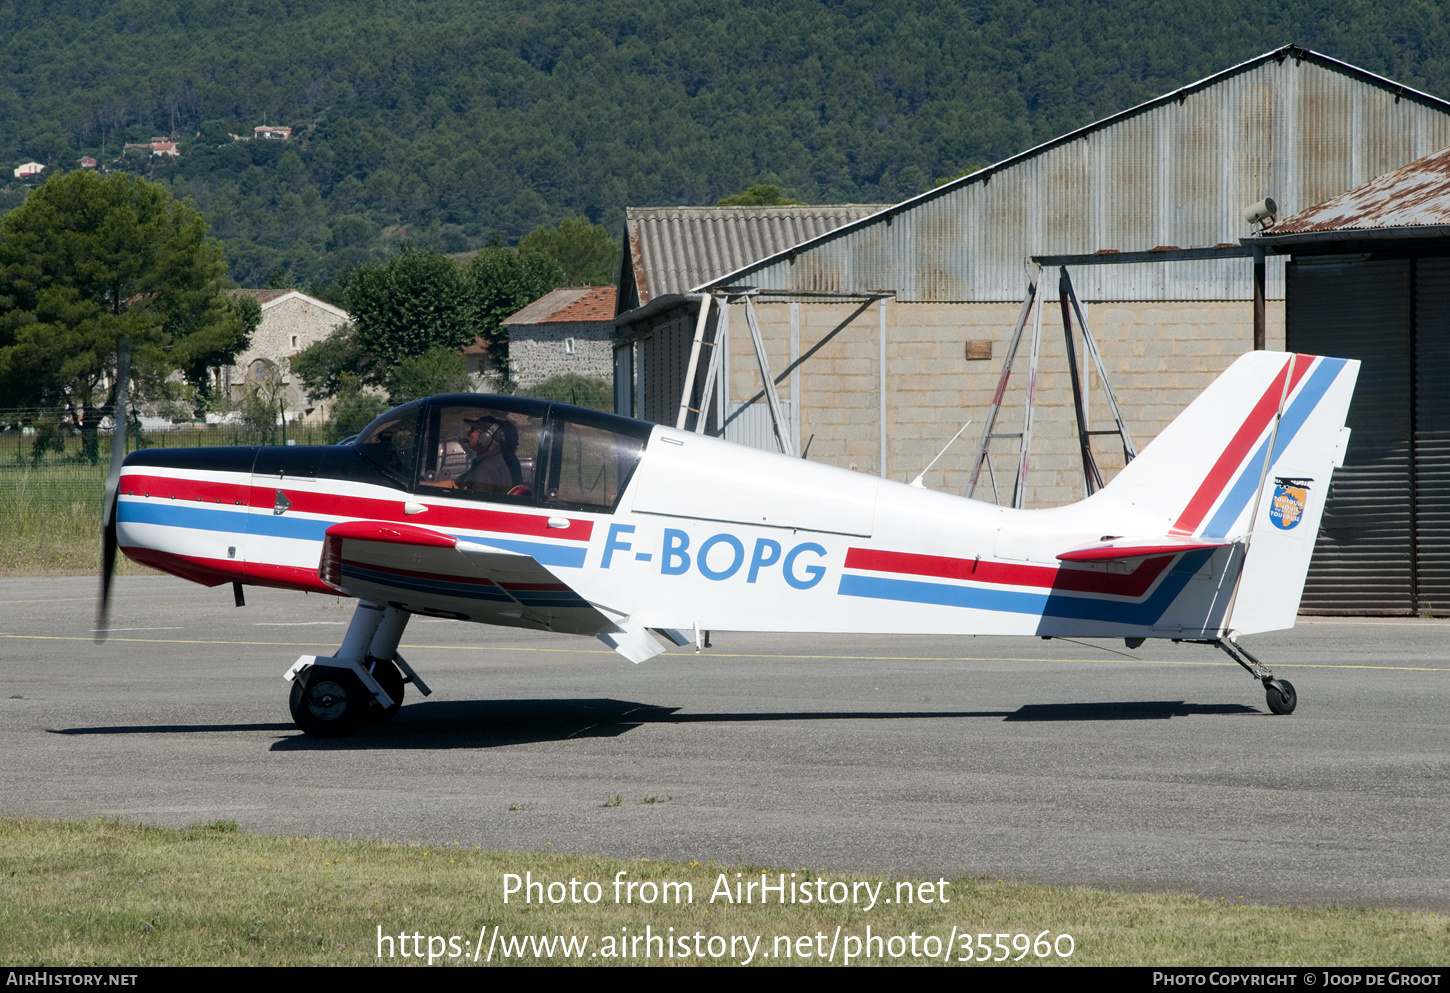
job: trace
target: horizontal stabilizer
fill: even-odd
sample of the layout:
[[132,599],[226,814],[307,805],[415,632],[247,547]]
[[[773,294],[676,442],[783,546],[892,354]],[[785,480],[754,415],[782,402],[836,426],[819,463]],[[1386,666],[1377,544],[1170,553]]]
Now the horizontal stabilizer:
[[1067,551],[1056,555],[1058,560],[1068,562],[1097,562],[1120,561],[1164,555],[1170,555],[1197,550],[1225,547],[1231,543],[1221,539],[1164,536],[1147,538],[1134,538],[1118,537]]

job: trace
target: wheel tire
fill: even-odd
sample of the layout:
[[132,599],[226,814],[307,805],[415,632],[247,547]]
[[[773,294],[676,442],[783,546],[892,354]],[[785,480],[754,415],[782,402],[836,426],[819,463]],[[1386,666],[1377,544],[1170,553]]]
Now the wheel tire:
[[1272,713],[1280,715],[1290,714],[1295,710],[1297,703],[1297,694],[1292,684],[1286,680],[1275,679],[1265,683],[1266,698],[1268,706]]
[[292,715],[297,726],[310,737],[321,738],[343,737],[353,733],[364,716],[370,695],[351,671],[337,667],[311,666],[295,678],[289,700]]
[[383,708],[374,697],[370,701],[363,722],[367,724],[382,724],[391,720],[401,708],[405,693],[404,677],[392,661],[379,661],[371,672],[374,677],[394,702],[391,707]]

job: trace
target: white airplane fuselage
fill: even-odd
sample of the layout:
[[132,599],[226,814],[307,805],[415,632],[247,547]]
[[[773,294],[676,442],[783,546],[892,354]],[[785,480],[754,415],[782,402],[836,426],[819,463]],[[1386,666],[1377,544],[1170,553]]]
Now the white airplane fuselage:
[[[1104,489],[1078,504],[1045,510],[1016,510],[632,420],[641,449],[608,510],[551,503],[553,489],[490,499],[445,488],[420,469],[410,479],[354,470],[363,448],[203,449],[132,454],[121,473],[117,511],[118,544],[132,559],[208,585],[232,582],[352,595],[412,613],[596,635],[611,621],[653,630],[1218,638],[1231,628],[1244,632],[1292,625],[1332,471],[1348,440],[1343,425],[1358,364],[1335,359],[1256,352],[1243,358]],[[429,403],[487,404],[490,398],[456,395]]]

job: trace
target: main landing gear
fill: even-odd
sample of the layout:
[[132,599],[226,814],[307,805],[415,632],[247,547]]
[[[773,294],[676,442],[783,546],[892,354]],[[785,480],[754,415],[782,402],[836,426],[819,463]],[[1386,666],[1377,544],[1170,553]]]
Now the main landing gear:
[[352,734],[362,723],[384,724],[401,709],[405,684],[412,682],[425,697],[432,692],[396,651],[410,614],[396,608],[360,602],[355,610],[346,635],[335,656],[301,656],[283,677],[292,683],[289,701],[292,716],[298,727],[311,737],[340,737]]
[[1226,638],[1221,638],[1214,643],[1253,676],[1261,682],[1265,689],[1267,704],[1271,712],[1278,715],[1287,715],[1295,710],[1297,703],[1297,694],[1292,684],[1286,680],[1276,679],[1268,669],[1245,649]]

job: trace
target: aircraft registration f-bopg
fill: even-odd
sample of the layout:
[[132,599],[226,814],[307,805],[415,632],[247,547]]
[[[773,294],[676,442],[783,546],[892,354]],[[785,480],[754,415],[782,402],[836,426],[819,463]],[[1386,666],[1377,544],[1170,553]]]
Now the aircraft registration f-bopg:
[[356,597],[359,602],[336,655],[300,658],[289,671],[293,719],[310,736],[340,735],[397,713],[407,681],[429,691],[397,649],[412,614],[595,636],[635,663],[664,651],[658,636],[683,646],[714,631],[1033,635],[1183,640],[1218,645],[1264,684],[1271,711],[1292,712],[1296,692],[1236,643],[1238,636],[1293,627],[1333,470],[1342,464],[1349,433],[1344,424],[1359,366],[1352,360],[1260,351],[1239,358],[1104,488],[1075,505],[1039,510],[1006,508],[631,419],[546,401],[476,394],[450,394],[408,404],[378,417],[350,446],[140,450],[125,460],[116,483],[107,537],[133,560],[205,585],[250,584]]

